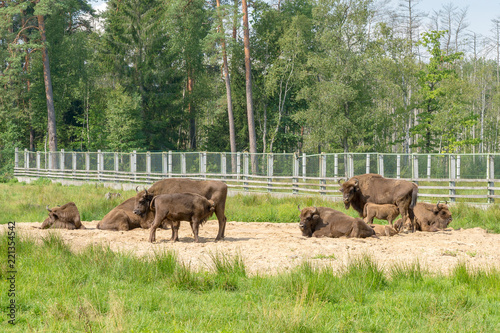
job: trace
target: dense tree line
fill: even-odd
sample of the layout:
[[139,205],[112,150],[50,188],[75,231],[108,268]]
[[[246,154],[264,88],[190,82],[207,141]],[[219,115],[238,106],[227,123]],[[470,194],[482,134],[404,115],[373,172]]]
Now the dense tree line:
[[[449,4],[427,16],[420,11],[416,0],[400,0],[396,9],[379,0],[283,0],[242,2],[238,0],[110,0],[104,13],[95,13],[87,0],[0,1],[0,148],[25,147],[34,150],[108,150],[112,151],[151,150],[252,151],[252,125],[257,139],[254,143],[258,152],[332,152],[355,151],[402,152],[498,152],[500,111],[500,21],[493,20],[491,36],[479,36],[467,29],[467,11]],[[243,25],[248,4],[248,29]],[[248,44],[244,38],[248,30]]]

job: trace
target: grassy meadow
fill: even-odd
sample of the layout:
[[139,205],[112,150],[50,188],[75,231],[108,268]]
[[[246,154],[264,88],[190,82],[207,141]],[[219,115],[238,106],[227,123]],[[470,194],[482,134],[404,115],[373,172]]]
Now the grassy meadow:
[[[47,216],[46,205],[52,207],[72,201],[76,203],[83,221],[99,220],[113,208],[126,199],[135,195],[135,191],[119,191],[122,196],[111,200],[105,200],[104,197],[107,192],[117,192],[101,185],[65,186],[58,183],[53,184],[48,180],[41,179],[33,183],[27,184],[13,182],[9,183],[0,183],[0,210],[2,214],[1,224],[9,221],[26,222],[42,222]],[[353,209],[345,210],[343,203],[332,201],[325,197],[315,196],[291,196],[279,198],[268,195],[251,194],[247,195],[240,194],[227,197],[226,208],[226,214],[228,221],[252,222],[299,222],[298,204],[301,208],[309,206],[325,206],[334,208],[352,216],[359,216]],[[464,204],[457,204],[450,207],[453,217],[453,221],[450,227],[457,228],[464,228],[481,227],[491,232],[500,233],[500,204],[488,205],[486,209]]]
[[[238,257],[230,257],[217,253],[212,255],[212,270],[197,271],[177,262],[175,252],[159,252],[152,258],[138,258],[130,253],[116,253],[105,247],[89,247],[81,253],[73,254],[62,240],[51,233],[39,244],[21,236],[16,245],[17,264],[16,287],[16,325],[9,324],[6,312],[2,316],[0,330],[18,332],[294,332],[498,332],[500,327],[500,271],[488,269],[475,271],[462,264],[457,265],[451,274],[446,276],[431,274],[423,270],[417,262],[406,266],[395,266],[388,272],[382,270],[367,256],[355,259],[339,273],[324,269],[315,269],[307,262],[290,272],[274,276],[248,276],[243,261]],[[4,291],[9,289],[7,264],[2,259],[0,288]],[[7,253],[7,235],[2,233],[0,243],[1,253]],[[0,295],[2,309],[6,309],[10,300],[5,291]]]
[[[474,270],[459,263],[448,276],[427,272],[416,261],[384,271],[368,256],[356,258],[339,272],[314,267],[307,261],[292,271],[276,275],[248,275],[241,257],[212,253],[211,269],[197,270],[178,261],[175,252],[159,252],[153,257],[138,257],[131,253],[117,253],[104,246],[91,246],[79,253],[73,253],[59,237],[49,232],[41,243],[18,234],[16,240],[16,325],[9,324],[7,307],[12,298],[8,296],[10,271],[7,260],[8,235],[0,232],[0,278],[2,316],[0,322],[0,331],[27,332],[443,332],[500,332],[500,271],[488,268]],[[122,199],[103,200],[109,189],[99,186],[64,186],[41,180],[32,184],[10,183],[0,185],[2,221],[41,222],[47,215],[45,207],[73,201],[78,205],[82,220],[100,220],[108,211],[125,199],[134,195],[135,191],[122,191]],[[226,213],[229,221],[299,222],[297,206],[328,206],[344,211],[343,205],[320,197],[298,197],[276,198],[267,195],[236,195],[228,198]],[[499,233],[500,210],[496,204],[485,210],[463,205],[451,206],[454,219],[450,226],[457,228],[481,227]],[[347,213],[356,216],[351,208]]]

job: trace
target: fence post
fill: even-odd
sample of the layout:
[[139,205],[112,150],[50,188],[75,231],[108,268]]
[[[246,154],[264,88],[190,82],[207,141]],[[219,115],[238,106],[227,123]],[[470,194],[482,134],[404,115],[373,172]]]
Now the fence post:
[[306,153],[303,153],[302,166],[302,171],[303,181],[307,180],[306,179]]
[[40,172],[41,164],[41,159],[40,155],[41,156],[39,151],[37,151],[36,154],[36,167],[38,171],[38,173]]
[[103,167],[104,162],[103,159],[103,155],[101,151],[102,150],[98,150],[97,155],[97,165],[98,177],[98,181],[102,181],[102,172],[104,169],[104,165]]
[[269,155],[268,153],[267,164],[267,172],[268,180],[267,178],[268,184],[268,189],[267,187],[268,192],[272,192],[272,184],[273,170],[274,158],[272,153],[270,153]]
[[450,173],[449,175],[450,179],[449,184],[450,188],[449,190],[450,200],[451,202],[455,202],[456,200],[455,196],[456,192],[454,188],[455,187],[456,171],[456,158],[454,155],[450,155],[449,163],[450,163],[449,167]]
[[299,163],[299,155],[296,153],[294,153],[293,156],[293,175],[292,184],[293,182],[292,188],[293,186],[292,194],[297,194],[299,193],[298,186],[298,180],[300,164]]
[[354,167],[353,154],[348,154],[348,164],[349,168],[348,173],[348,178],[350,178],[354,176]]
[[65,153],[64,149],[61,149],[60,152],[60,168],[63,173],[65,169],[65,159],[64,157]]
[[28,149],[25,148],[24,151],[24,168],[27,169],[29,168],[29,158]]
[[19,150],[16,146],[15,148],[15,168],[18,168],[19,166]]
[[320,158],[320,184],[323,186],[320,186],[320,195],[326,195],[326,186],[324,186],[326,183],[326,155],[323,153],[321,153]]
[[206,180],[207,164],[207,154],[208,153],[204,152],[201,155],[202,159],[201,160],[202,162],[201,167],[201,171],[204,179],[205,178]]
[[186,155],[185,153],[181,153],[181,174],[183,177],[186,173]]
[[168,156],[166,152],[162,152],[162,174],[168,177]]
[[48,167],[49,171],[53,169],[52,162],[52,153],[50,150],[48,153]]
[[367,153],[366,156],[366,174],[370,173],[370,154]]
[[455,178],[460,179],[461,173],[461,156],[459,155],[457,155],[457,177]]
[[378,157],[378,173],[382,176],[384,176],[384,156],[381,154],[379,154]]
[[90,163],[90,154],[89,152],[85,152],[85,168],[87,177],[86,177],[87,179],[85,180],[89,180]]
[[430,179],[431,177],[431,155],[427,155],[427,178]]
[[239,152],[237,152],[237,178],[238,182],[240,180],[241,166],[241,153]]
[[[412,154],[413,156],[413,178],[414,180],[419,178],[418,161],[418,155],[414,154]],[[414,181],[417,183],[418,185],[418,181]]]
[[117,182],[119,181],[119,155],[116,151],[114,154],[114,181]]
[[136,150],[133,150],[132,154],[131,152],[130,155],[130,172],[133,174],[134,178],[134,182],[137,181],[136,168]]
[[244,191],[248,191],[248,184],[247,179],[248,181],[249,164],[248,157],[248,153],[244,153],[243,156],[243,171],[244,187]]
[[172,177],[173,164],[172,161],[173,161],[172,156],[172,151],[169,151],[168,154],[168,176],[169,178]]
[[488,180],[488,195],[489,195],[488,199],[488,203],[493,203],[496,201],[493,197],[495,193],[493,189],[494,185],[495,172],[494,163],[494,158],[492,155],[488,155],[488,172],[487,176]]
[[77,163],[76,152],[72,152],[72,173],[73,177],[76,177],[76,171]]
[[338,154],[334,154],[334,177],[338,177]]
[[221,170],[222,178],[225,179],[227,178],[227,157],[225,152],[221,153]]
[[396,177],[397,179],[401,178],[401,157],[398,153],[397,158],[397,164]]
[[150,181],[151,167],[151,155],[150,151],[147,151],[146,154],[146,180],[149,184]]

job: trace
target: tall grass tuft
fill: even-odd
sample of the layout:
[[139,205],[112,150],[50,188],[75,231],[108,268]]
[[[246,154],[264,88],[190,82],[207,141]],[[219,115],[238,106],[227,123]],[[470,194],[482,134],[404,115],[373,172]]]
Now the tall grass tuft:
[[213,263],[214,267],[215,276],[213,281],[214,285],[224,290],[233,291],[237,289],[239,280],[247,277],[246,268],[243,262],[241,255],[237,254],[235,256],[231,256],[220,252],[212,253],[211,252],[210,257]]

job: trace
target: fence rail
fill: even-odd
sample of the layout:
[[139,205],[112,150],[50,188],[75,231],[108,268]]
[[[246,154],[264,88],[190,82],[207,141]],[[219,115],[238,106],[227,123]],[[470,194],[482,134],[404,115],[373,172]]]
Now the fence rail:
[[338,181],[358,174],[377,173],[390,178],[399,178],[419,183],[419,196],[431,200],[446,200],[454,202],[494,203],[500,196],[494,192],[500,190],[500,154],[403,154],[351,153],[302,155],[292,154],[261,154],[237,153],[183,152],[134,152],[128,153],[106,152],[67,152],[63,150],[56,152],[32,152],[27,150],[21,151],[16,148],[14,174],[20,181],[44,177],[57,181],[92,181],[106,183],[148,185],[165,178],[176,177],[188,177],[196,179],[217,179],[226,182],[230,189],[245,191],[299,194],[318,194],[340,198]]

